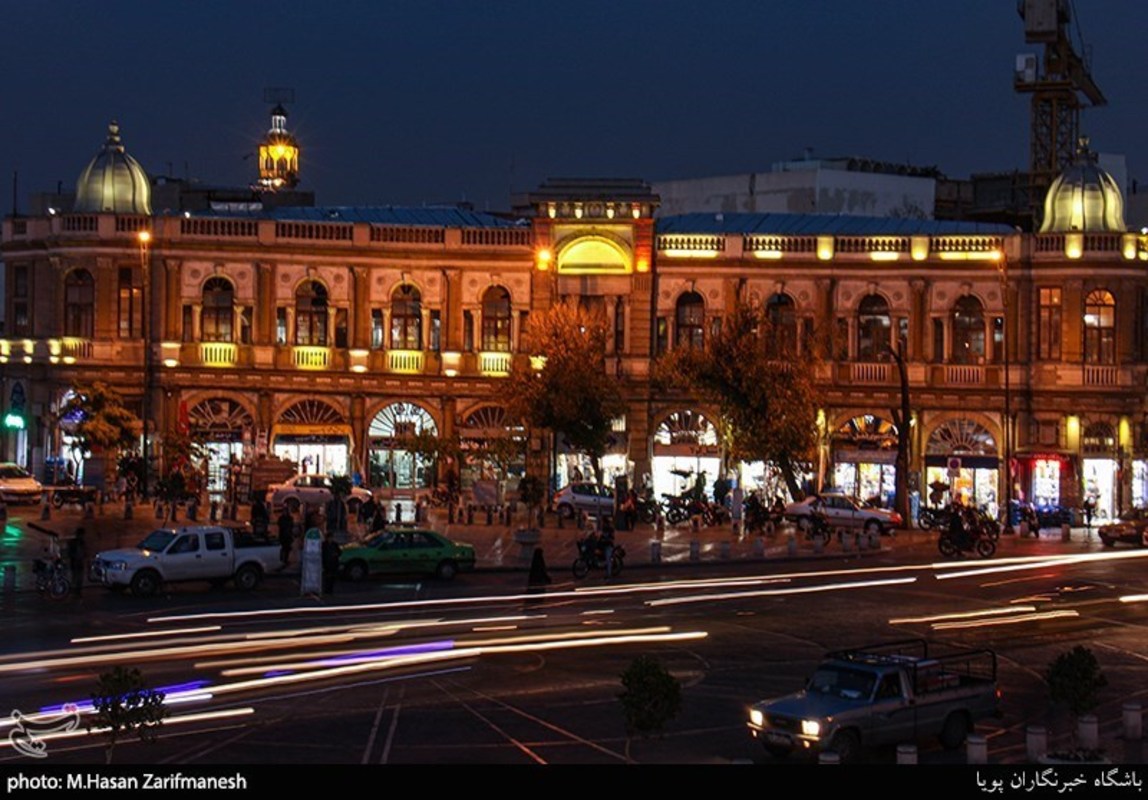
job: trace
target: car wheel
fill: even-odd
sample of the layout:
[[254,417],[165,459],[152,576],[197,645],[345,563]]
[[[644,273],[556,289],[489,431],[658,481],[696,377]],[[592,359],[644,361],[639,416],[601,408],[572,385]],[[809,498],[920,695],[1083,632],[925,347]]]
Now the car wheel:
[[292,514],[297,514],[300,509],[300,502],[298,498],[292,497],[287,499],[284,503],[285,508]]
[[1101,537],[1102,545],[1107,548],[1111,548],[1115,546],[1116,541],[1113,539]]
[[572,505],[565,503],[563,503],[558,506],[557,510],[560,517],[564,519],[572,519],[574,516],[574,510]]
[[262,577],[258,568],[248,564],[240,568],[235,576],[235,583],[238,588],[245,591],[251,591],[258,587]]
[[965,741],[969,732],[969,719],[963,712],[953,712],[945,720],[940,737],[940,741],[943,747],[948,750],[954,750],[960,747]]
[[456,564],[453,561],[447,560],[440,563],[436,570],[436,576],[441,580],[447,581],[451,580],[456,576],[458,569]]
[[572,563],[572,573],[576,579],[582,579],[589,573],[589,563],[583,558],[579,557]]
[[349,580],[353,582],[359,582],[365,580],[368,575],[368,568],[365,562],[360,560],[356,560],[349,563],[346,568],[346,575]]
[[879,521],[874,519],[871,519],[866,522],[864,530],[870,536],[882,535],[882,527]]
[[142,570],[135,575],[131,582],[131,590],[134,595],[142,597],[149,597],[153,595],[158,591],[160,583],[160,578],[158,574],[152,570]]
[[829,745],[829,750],[837,754],[841,763],[850,763],[856,760],[860,752],[860,741],[856,733],[852,731],[841,731],[834,735]]

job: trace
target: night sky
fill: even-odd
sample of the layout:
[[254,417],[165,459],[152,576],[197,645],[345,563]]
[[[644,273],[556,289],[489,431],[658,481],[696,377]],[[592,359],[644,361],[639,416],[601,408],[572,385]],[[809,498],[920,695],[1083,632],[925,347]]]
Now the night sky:
[[[0,213],[12,212],[12,174],[18,171],[20,208],[31,191],[72,190],[77,175],[102,144],[109,119],[119,120],[127,149],[152,173],[195,178],[210,184],[245,185],[254,178],[253,151],[269,123],[264,87],[291,87],[295,95],[287,125],[302,141],[302,188],[315,190],[318,204],[434,204],[470,200],[478,209],[505,210],[511,192],[529,191],[549,176],[679,178],[758,171],[811,150],[814,156],[857,156],[936,167],[949,176],[1028,168],[1029,98],[1011,88],[1016,54],[1041,50],[1027,43],[1014,0],[648,0],[532,0],[391,0],[131,2],[0,0],[5,35],[0,50],[0,167],[4,168]],[[1129,178],[1148,179],[1145,57],[1148,5],[1144,0],[1083,0],[1075,20],[1091,54],[1093,74],[1109,105],[1085,112],[1082,126],[1097,151],[1127,155]]]

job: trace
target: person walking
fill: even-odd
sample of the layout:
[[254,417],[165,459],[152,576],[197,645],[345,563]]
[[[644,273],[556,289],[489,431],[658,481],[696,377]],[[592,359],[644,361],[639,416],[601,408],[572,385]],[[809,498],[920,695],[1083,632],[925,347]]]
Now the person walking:
[[277,520],[279,544],[280,544],[280,570],[284,569],[288,565],[293,545],[295,520],[290,511],[285,506]]
[[535,593],[544,591],[545,586],[551,583],[551,578],[548,573],[544,558],[543,549],[540,547],[534,547],[532,559],[528,576],[527,591],[531,593]]
[[323,594],[328,595],[333,594],[336,580],[340,566],[341,547],[335,540],[333,531],[328,530],[324,537],[321,550]]
[[76,528],[74,536],[68,543],[67,551],[69,564],[71,572],[72,591],[77,597],[81,596],[88,554],[84,527]]

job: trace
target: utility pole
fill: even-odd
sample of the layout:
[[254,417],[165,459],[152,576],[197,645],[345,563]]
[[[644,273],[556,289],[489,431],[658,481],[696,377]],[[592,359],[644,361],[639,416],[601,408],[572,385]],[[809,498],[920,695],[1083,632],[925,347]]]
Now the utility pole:
[[1002,528],[1005,533],[1012,533],[1011,509],[1013,484],[1012,467],[1012,426],[1010,374],[1009,299],[1008,264],[1007,255],[1001,250],[996,262],[1002,297],[1003,318],[1002,327],[1004,411],[1002,428],[1004,457],[1003,462],[1004,486],[1004,520]]
[[905,356],[905,337],[901,335],[898,339],[896,350],[891,352],[898,368],[900,384],[900,411],[893,410],[894,419],[897,425],[897,450],[894,506],[897,513],[900,514],[906,526],[911,526],[911,520],[908,484],[911,445],[910,432],[911,415],[908,377]]

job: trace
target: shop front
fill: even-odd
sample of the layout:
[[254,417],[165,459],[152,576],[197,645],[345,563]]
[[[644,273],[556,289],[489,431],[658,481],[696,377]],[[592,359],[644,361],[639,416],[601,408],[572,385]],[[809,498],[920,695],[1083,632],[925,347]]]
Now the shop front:
[[255,427],[254,418],[241,403],[231,398],[223,397],[213,397],[200,400],[189,407],[185,401],[180,404],[181,425],[186,417],[189,437],[200,446],[205,463],[206,471],[206,486],[209,496],[215,499],[222,498],[228,489],[228,480],[234,465],[239,464],[251,455],[252,438]]
[[722,462],[717,429],[711,421],[699,412],[684,410],[671,413],[656,428],[653,440],[652,479],[655,496],[660,498],[664,494],[679,495],[690,489],[700,480],[704,481],[706,496],[712,498],[713,481],[720,476]]
[[309,398],[289,406],[280,416],[272,431],[272,452],[275,457],[294,462],[299,472],[307,474],[350,475],[352,441],[351,428],[343,414],[326,402]]
[[459,439],[463,460],[460,478],[462,491],[472,490],[477,482],[505,481],[508,487],[514,487],[525,474],[526,466],[526,434],[523,426],[510,425],[505,408],[498,406],[483,406],[467,414],[459,431]]
[[368,480],[371,487],[380,489],[386,494],[402,494],[433,486],[433,460],[420,446],[420,440],[437,437],[439,428],[428,410],[413,402],[396,402],[383,407],[371,421],[368,430]]
[[1093,519],[1099,522],[1105,522],[1116,518],[1121,499],[1119,490],[1120,474],[1119,452],[1114,427],[1104,422],[1095,422],[1085,427],[1081,442],[1081,456],[1082,502],[1092,501],[1093,507]]
[[849,420],[838,428],[831,439],[832,487],[863,502],[874,502],[885,507],[892,507],[896,489],[897,427],[892,423],[875,415],[860,415]]
[[996,517],[1000,510],[1001,465],[995,438],[982,424],[966,419],[949,419],[937,426],[927,440],[925,462],[925,482],[929,490],[926,496],[927,506],[938,506],[953,500],[982,508],[991,516]]

